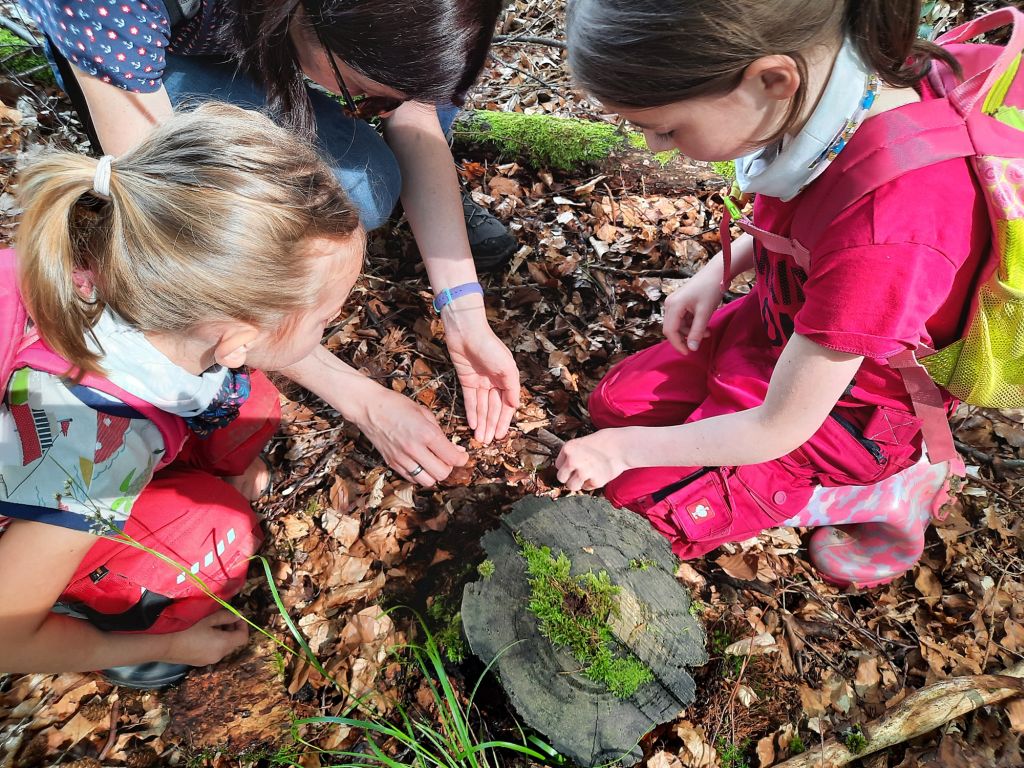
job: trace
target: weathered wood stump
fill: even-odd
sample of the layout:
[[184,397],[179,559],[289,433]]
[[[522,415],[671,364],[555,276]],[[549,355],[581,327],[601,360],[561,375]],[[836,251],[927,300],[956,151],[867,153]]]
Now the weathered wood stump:
[[[494,666],[511,701],[526,723],[546,736],[557,750],[584,767],[615,761],[633,765],[643,757],[637,742],[654,727],[671,719],[695,699],[695,684],[686,667],[703,665],[707,660],[704,629],[690,614],[690,596],[675,578],[676,560],[668,544],[638,515],[617,509],[603,499],[582,496],[554,500],[531,497],[519,502],[504,519],[502,527],[485,535],[482,544],[495,567],[493,575],[466,586],[462,606],[463,626],[472,650],[487,664],[498,658]],[[531,591],[516,535],[538,546],[549,546],[553,554],[564,553],[572,562],[572,575],[605,570],[619,589],[619,615],[609,620],[616,640],[650,668],[656,680],[643,685],[628,699],[618,699],[602,685],[582,676],[579,663],[566,650],[557,650],[539,632],[538,620],[527,609]]]

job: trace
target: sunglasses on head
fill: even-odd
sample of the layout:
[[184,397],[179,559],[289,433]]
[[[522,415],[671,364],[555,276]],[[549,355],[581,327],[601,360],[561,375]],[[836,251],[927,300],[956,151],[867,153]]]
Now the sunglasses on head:
[[410,99],[384,96],[362,96],[354,98],[348,88],[337,64],[333,52],[328,48],[317,24],[311,18],[310,20],[318,40],[330,64],[336,80],[343,102],[343,112],[350,117],[360,119],[368,119],[393,112]]

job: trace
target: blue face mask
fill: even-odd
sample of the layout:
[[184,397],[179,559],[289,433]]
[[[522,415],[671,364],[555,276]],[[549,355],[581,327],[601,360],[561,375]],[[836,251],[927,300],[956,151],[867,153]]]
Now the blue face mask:
[[848,38],[840,49],[828,80],[817,105],[799,134],[790,139],[778,142],[736,160],[737,183],[742,192],[761,194],[787,201],[795,197],[827,168],[868,114],[881,83],[862,60],[852,42]]

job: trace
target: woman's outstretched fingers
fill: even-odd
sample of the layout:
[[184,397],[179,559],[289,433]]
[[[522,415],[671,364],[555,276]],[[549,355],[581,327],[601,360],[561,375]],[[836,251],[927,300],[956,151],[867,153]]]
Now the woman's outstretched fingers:
[[478,394],[475,387],[463,387],[463,391],[465,410],[467,417],[467,423],[471,430],[476,431],[478,422],[477,417],[477,406]]

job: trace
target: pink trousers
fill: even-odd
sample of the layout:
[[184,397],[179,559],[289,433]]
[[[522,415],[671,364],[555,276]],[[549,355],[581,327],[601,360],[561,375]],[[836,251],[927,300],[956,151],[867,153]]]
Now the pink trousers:
[[[610,502],[643,515],[670,541],[677,556],[685,559],[701,556],[725,542],[743,540],[795,516],[806,506],[816,486],[871,485],[913,464],[920,454],[919,422],[912,413],[880,406],[838,407],[806,444],[780,459],[760,464],[735,467],[651,467],[627,471],[606,486],[605,493]],[[681,355],[666,341],[627,358],[612,368],[589,398],[591,419],[600,428],[681,424],[753,407],[763,402],[774,363],[752,293],[718,310],[709,324],[710,335],[695,354]]]
[[[249,560],[262,541],[259,523],[247,499],[221,478],[239,475],[254,461],[279,426],[280,412],[279,393],[261,372],[252,371],[250,396],[233,422],[203,440],[191,435],[173,464],[158,472],[135,501],[124,531],[131,539],[188,568],[209,590],[225,601],[237,594],[245,583]],[[196,582],[149,552],[109,539],[99,539],[87,554],[58,602],[104,630],[161,633],[181,631],[216,611],[219,606]]]

